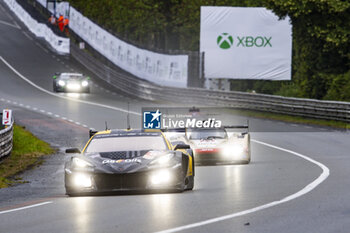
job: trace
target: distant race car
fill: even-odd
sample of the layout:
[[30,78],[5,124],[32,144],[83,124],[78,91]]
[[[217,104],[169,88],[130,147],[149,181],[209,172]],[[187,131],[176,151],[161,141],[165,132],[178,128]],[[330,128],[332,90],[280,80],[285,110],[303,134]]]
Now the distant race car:
[[194,161],[190,146],[182,143],[174,146],[169,142],[162,132],[158,131],[153,131],[149,132],[142,130],[108,130],[99,132],[90,132],[90,139],[81,153],[78,148],[67,149],[65,153],[80,153],[73,155],[65,165],[65,186],[67,195],[74,195],[105,192],[134,190],[177,191],[192,190],[194,186]]
[[53,77],[53,91],[56,92],[79,92],[90,93],[90,78],[79,73],[56,73]]
[[250,163],[251,157],[250,140],[250,136],[248,131],[244,132],[236,132],[228,133],[226,129],[229,128],[242,129],[248,129],[248,126],[226,126],[228,127],[216,128],[208,128],[204,129],[194,128],[187,129],[185,135],[186,142],[190,145],[193,150],[194,155],[196,163],[233,163],[246,164]]
[[[196,164],[249,164],[251,159],[250,138],[247,125],[241,125],[237,126],[228,126],[220,128],[197,128],[175,129],[166,130],[167,137],[174,143],[178,143],[182,142],[190,145],[193,151],[194,157]],[[245,132],[227,132],[226,128],[239,129],[243,129]]]

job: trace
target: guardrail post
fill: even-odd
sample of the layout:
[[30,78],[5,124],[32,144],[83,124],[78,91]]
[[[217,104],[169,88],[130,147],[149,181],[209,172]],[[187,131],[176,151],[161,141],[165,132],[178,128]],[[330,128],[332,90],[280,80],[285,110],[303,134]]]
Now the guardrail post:
[[[14,121],[12,117],[12,122],[10,126],[5,126],[3,129],[2,120],[0,123],[0,160],[5,157],[9,155],[11,153],[13,145],[13,129]],[[0,118],[2,118],[2,111],[0,114]]]

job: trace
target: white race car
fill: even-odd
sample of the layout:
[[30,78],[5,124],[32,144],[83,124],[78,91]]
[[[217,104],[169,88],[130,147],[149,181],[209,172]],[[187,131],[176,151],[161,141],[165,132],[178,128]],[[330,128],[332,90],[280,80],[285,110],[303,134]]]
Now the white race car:
[[[171,141],[182,141],[190,145],[193,151],[196,164],[249,164],[251,159],[250,136],[247,125],[240,125],[238,126],[228,126],[220,128],[189,128],[181,130],[172,130],[168,132],[168,136]],[[179,136],[179,132],[185,132],[185,135]],[[227,129],[233,129],[232,132],[228,132]],[[243,128],[244,132],[236,132],[242,130]]]
[[80,93],[81,92],[90,93],[90,78],[79,73],[56,73],[53,77],[53,91],[56,92],[76,92]]

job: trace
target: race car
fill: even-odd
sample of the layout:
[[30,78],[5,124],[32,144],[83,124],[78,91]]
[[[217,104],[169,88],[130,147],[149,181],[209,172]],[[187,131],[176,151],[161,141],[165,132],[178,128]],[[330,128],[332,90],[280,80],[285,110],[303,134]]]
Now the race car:
[[194,186],[194,163],[193,156],[190,150],[190,146],[185,144],[172,145],[167,139],[161,131],[131,130],[107,130],[98,132],[90,131],[90,138],[81,153],[77,148],[66,149],[66,153],[77,153],[70,158],[65,165],[65,184],[66,194],[71,196],[83,194],[119,191],[143,191],[147,190],[158,191],[177,191],[192,190]]
[[[196,164],[246,164],[250,163],[251,158],[250,137],[247,125],[239,125],[237,126],[229,126],[218,128],[178,128],[165,130],[166,135],[172,143],[185,143],[190,145],[193,150],[194,157]],[[244,132],[226,132],[228,128],[244,130]]]
[[228,128],[241,129],[248,129],[248,126],[229,126],[218,128],[192,128],[186,129],[185,136],[185,141],[190,145],[193,150],[194,156],[196,163],[201,164],[209,164],[213,163],[217,164],[221,163],[240,164],[246,164],[250,163],[251,157],[250,140],[250,136],[248,131],[242,132],[236,132],[228,133],[226,129]]
[[56,73],[53,77],[53,91],[56,92],[79,92],[90,93],[90,78],[79,73]]

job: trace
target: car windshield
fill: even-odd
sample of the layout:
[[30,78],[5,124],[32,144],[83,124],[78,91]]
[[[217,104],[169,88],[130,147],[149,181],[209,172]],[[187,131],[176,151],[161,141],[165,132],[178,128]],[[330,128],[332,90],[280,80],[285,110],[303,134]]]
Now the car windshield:
[[93,152],[104,152],[123,151],[127,151],[150,150],[167,150],[168,148],[166,143],[162,136],[130,136],[128,137],[105,137],[93,139],[89,144],[85,151],[86,153]]
[[79,75],[61,75],[60,78],[66,80],[70,79],[71,80],[79,80],[83,78],[83,76]]
[[191,130],[187,131],[186,135],[188,139],[192,140],[207,139],[223,139],[227,138],[227,134],[225,130],[223,129],[200,129],[196,130]]

